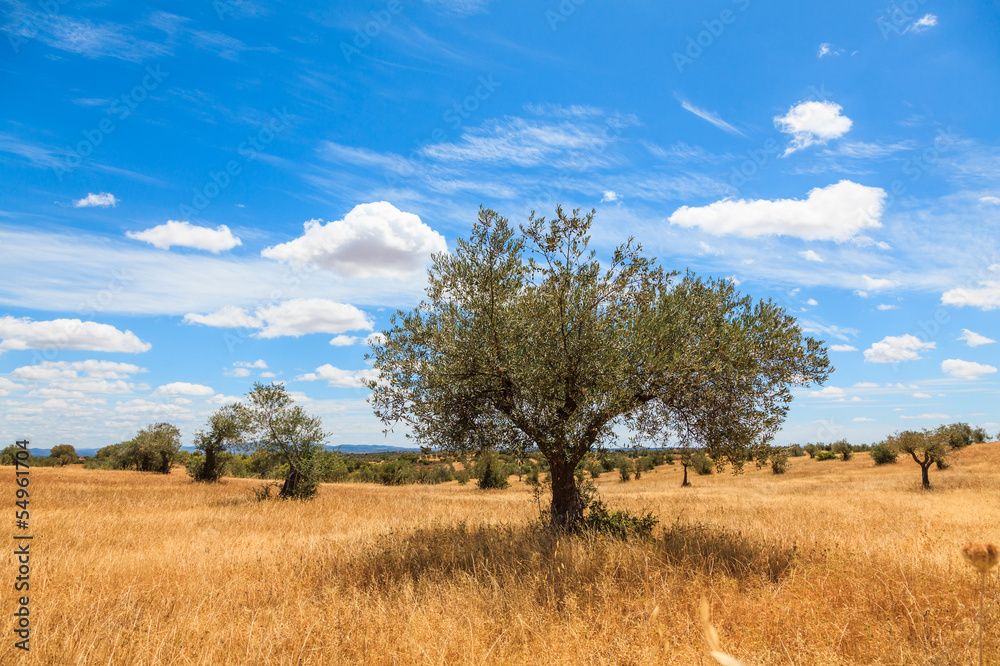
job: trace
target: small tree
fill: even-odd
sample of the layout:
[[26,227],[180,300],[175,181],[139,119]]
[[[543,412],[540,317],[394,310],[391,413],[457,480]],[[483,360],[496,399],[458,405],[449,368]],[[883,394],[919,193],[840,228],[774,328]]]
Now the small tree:
[[245,420],[246,412],[238,408],[236,404],[231,404],[219,409],[208,418],[208,431],[198,431],[195,436],[195,447],[203,455],[203,460],[192,460],[187,469],[194,481],[207,482],[217,482],[222,474],[222,462],[220,457],[230,446],[239,442],[247,424]]
[[831,451],[835,454],[840,456],[843,461],[849,461],[853,456],[853,449],[850,443],[845,438],[832,444]]
[[949,452],[947,427],[943,426],[934,431],[904,431],[891,436],[886,440],[886,445],[899,452],[909,454],[916,463],[921,467],[923,489],[930,489],[929,472],[931,465],[939,462],[945,462]]
[[877,444],[879,445],[872,446],[869,452],[872,459],[876,465],[893,464],[897,462],[897,451],[889,446],[882,444]]
[[478,456],[474,470],[475,475],[478,479],[479,488],[484,490],[495,489],[503,489],[508,487],[508,468],[494,450],[486,449]]
[[287,472],[278,496],[282,498],[308,499],[315,495],[322,471],[322,462],[316,454],[324,449],[322,444],[327,438],[319,418],[310,416],[299,406],[293,405],[293,400],[282,385],[256,383],[247,395],[247,403],[234,406],[239,422],[243,425],[242,436],[235,446],[239,449],[273,455],[283,465],[287,465]]
[[78,456],[73,446],[71,445],[62,444],[54,447],[50,450],[49,458],[58,459],[60,466],[75,463],[78,461]]
[[802,449],[807,453],[810,458],[815,458],[816,452],[820,449],[814,443],[809,443]]
[[769,460],[773,474],[783,474],[787,471],[788,465],[789,451],[785,448],[775,448],[770,452]]
[[966,447],[973,443],[973,429],[966,423],[957,422],[946,426],[942,426],[943,432],[946,436],[948,445],[953,449],[958,449]]
[[988,435],[983,427],[978,427],[973,429],[971,434],[973,443],[985,443],[988,437]]

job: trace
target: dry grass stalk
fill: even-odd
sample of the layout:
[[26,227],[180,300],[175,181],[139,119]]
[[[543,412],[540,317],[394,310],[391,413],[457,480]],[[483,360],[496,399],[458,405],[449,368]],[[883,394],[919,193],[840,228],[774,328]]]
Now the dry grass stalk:
[[969,564],[979,571],[981,581],[978,623],[979,661],[980,666],[984,663],[983,658],[983,628],[985,623],[984,604],[986,578],[990,570],[1000,562],[1000,548],[993,544],[986,544],[967,542],[960,550]]
[[730,656],[723,650],[716,630],[711,621],[711,609],[708,600],[703,596],[701,600],[700,610],[703,632],[710,649],[711,655],[716,661],[724,666],[745,666],[743,663]]

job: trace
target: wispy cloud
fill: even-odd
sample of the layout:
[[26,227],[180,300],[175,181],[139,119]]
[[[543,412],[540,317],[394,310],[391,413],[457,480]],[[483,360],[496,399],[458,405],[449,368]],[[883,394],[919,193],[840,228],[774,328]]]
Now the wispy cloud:
[[743,132],[721,118],[719,114],[696,106],[683,98],[678,98],[683,109],[710,123],[716,127],[728,133],[740,136],[746,136]]

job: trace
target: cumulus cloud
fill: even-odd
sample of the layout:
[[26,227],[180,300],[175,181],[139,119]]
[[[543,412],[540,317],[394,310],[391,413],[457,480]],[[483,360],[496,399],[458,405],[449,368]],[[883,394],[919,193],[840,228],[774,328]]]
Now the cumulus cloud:
[[357,371],[352,371],[340,369],[328,364],[324,364],[311,373],[307,373],[294,378],[298,381],[327,381],[330,387],[355,388],[365,387],[363,382],[373,379],[377,379],[379,375],[377,371],[372,369],[364,369]]
[[996,373],[999,370],[993,366],[970,361],[966,361],[958,359],[948,359],[941,362],[941,368],[944,373],[956,378],[970,380],[975,380],[986,374]]
[[213,388],[204,385],[185,382],[174,382],[157,387],[150,395],[154,397],[177,396],[210,396],[214,394]]
[[1000,280],[982,281],[978,287],[957,287],[944,292],[941,299],[942,303],[946,305],[976,307],[986,311],[1000,308]]
[[223,375],[239,378],[249,377],[251,373],[249,369],[240,367],[228,369],[223,370]]
[[812,250],[807,250],[798,253],[808,261],[815,262],[824,262],[823,258],[819,254]]
[[881,341],[873,343],[871,347],[863,352],[866,362],[879,363],[891,363],[906,361],[918,360],[922,358],[919,352],[934,349],[937,343],[932,342],[924,342],[914,335],[907,334],[900,336],[886,336]]
[[843,344],[830,345],[829,350],[833,352],[850,352],[857,351],[857,348],[851,345]]
[[846,394],[845,390],[838,387],[828,386],[821,389],[809,392],[810,396],[821,398],[830,398],[835,399],[844,398]]
[[912,397],[920,399],[931,399],[932,397],[930,394],[922,392],[916,392],[912,394]]
[[125,235],[129,238],[146,242],[160,249],[168,250],[173,246],[186,247],[208,251],[216,254],[242,244],[241,240],[233,235],[227,225],[221,225],[215,229],[193,225],[186,221],[175,221],[171,220],[163,224],[139,232],[127,231]]
[[618,201],[620,197],[614,190],[608,190],[603,193],[603,196],[600,202],[613,202]]
[[48,349],[98,351],[107,352],[136,353],[148,351],[153,346],[141,340],[131,331],[122,331],[111,325],[77,319],[58,319],[46,321],[33,321],[28,318],[16,318],[9,316],[0,317],[0,353],[7,350]]
[[827,101],[810,101],[800,103],[791,107],[785,116],[774,116],[775,125],[783,132],[792,135],[792,141],[783,156],[816,144],[824,144],[843,135],[851,129],[852,122],[848,117],[841,115],[842,107],[835,103]]
[[22,386],[6,378],[0,377],[0,396],[5,396],[9,395],[11,391],[18,390],[23,388]]
[[342,220],[326,223],[321,220],[311,220],[305,223],[303,235],[297,239],[264,249],[261,256],[298,265],[314,265],[353,277],[405,277],[420,273],[428,263],[432,253],[445,252],[447,247],[444,237],[421,221],[417,215],[401,211],[388,203],[383,201],[355,206]]
[[974,332],[969,329],[963,329],[962,335],[960,335],[958,339],[966,342],[967,345],[971,347],[975,347],[996,342],[995,340]]
[[330,340],[329,344],[333,346],[348,346],[353,345],[356,341],[361,339],[356,336],[349,336],[340,334],[336,336]]
[[86,197],[74,201],[73,206],[77,208],[92,207],[116,207],[120,200],[110,193],[101,193],[97,194],[89,193]]
[[847,179],[823,188],[815,188],[809,191],[806,199],[750,200],[725,199],[702,207],[681,206],[668,218],[671,223],[684,227],[698,227],[714,235],[732,235],[751,237],[774,234],[797,237],[806,240],[828,240],[843,242],[851,239],[864,229],[880,227],[886,193],[882,188],[863,186]]
[[372,324],[364,312],[352,305],[317,298],[309,299],[288,299],[278,304],[257,307],[252,314],[241,308],[228,306],[216,312],[205,315],[190,313],[184,316],[184,322],[216,327],[233,328],[237,327],[259,329],[252,336],[265,339],[286,336],[299,336],[311,333],[339,333],[356,330],[372,330]]

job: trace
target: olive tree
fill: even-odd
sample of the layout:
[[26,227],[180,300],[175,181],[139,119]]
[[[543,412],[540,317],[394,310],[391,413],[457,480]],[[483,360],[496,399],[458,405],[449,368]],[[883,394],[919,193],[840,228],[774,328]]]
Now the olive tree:
[[380,378],[370,381],[372,408],[389,428],[403,422],[419,444],[462,451],[487,446],[516,451],[534,445],[549,463],[552,486],[551,521],[555,528],[577,529],[584,509],[573,471],[586,453],[611,441],[615,425],[646,432],[671,431],[683,440],[697,440],[714,456],[745,460],[745,448],[764,446],[784,419],[791,397],[789,386],[824,382],[831,369],[821,342],[803,336],[794,319],[770,301],[755,303],[737,293],[732,283],[664,271],[631,240],[616,248],[603,264],[588,247],[593,212],[583,217],[558,209],[550,221],[532,214],[519,233],[494,211],[482,209],[468,239],[458,239],[455,254],[437,253],[428,274],[427,298],[412,312],[397,312],[384,336],[372,342],[374,364]]
[[189,473],[195,481],[206,482],[217,482],[222,473],[220,457],[230,447],[239,443],[248,425],[246,421],[247,412],[239,408],[238,404],[230,404],[219,409],[209,417],[207,431],[198,431],[195,435],[195,447],[203,456],[202,461],[194,457],[189,465]]
[[306,499],[314,495],[319,482],[321,461],[317,454],[322,451],[327,434],[323,432],[321,420],[306,413],[301,406],[293,405],[293,399],[282,385],[256,383],[247,395],[247,402],[234,404],[232,417],[239,426],[239,437],[232,448],[247,452],[258,452],[275,457],[282,464],[289,467],[278,497]]
[[921,467],[923,489],[930,489],[929,474],[930,465],[937,464],[943,466],[950,452],[949,438],[951,434],[947,426],[942,426],[933,431],[926,430],[920,431],[909,430],[897,433],[887,438],[886,446],[892,450],[910,455],[915,462]]
[[55,446],[50,450],[49,457],[54,459],[58,459],[61,466],[78,462],[78,455],[73,445],[61,444],[56,446]]

